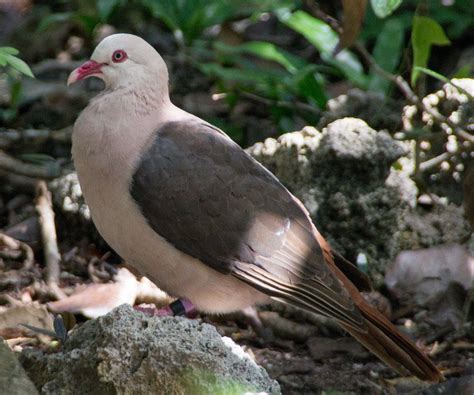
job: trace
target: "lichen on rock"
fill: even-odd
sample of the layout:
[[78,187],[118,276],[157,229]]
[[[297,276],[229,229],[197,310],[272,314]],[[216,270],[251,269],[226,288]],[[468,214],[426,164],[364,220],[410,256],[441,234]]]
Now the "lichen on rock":
[[242,350],[229,339],[222,338],[213,326],[194,320],[176,317],[148,317],[126,305],[122,305],[103,317],[85,323],[73,332],[59,353],[48,354],[38,350],[25,350],[21,357],[21,362],[35,385],[45,394],[67,394],[82,393],[119,394],[236,394],[260,392],[279,395],[280,391],[278,384]]
[[281,136],[277,139],[268,139],[249,148],[248,152],[274,173],[307,207],[317,227],[330,242],[333,247],[351,260],[355,260],[358,254],[363,254],[368,258],[369,270],[375,274],[382,271],[386,263],[392,259],[398,250],[398,237],[403,215],[414,203],[416,188],[406,172],[396,171],[391,165],[406,152],[405,146],[391,138],[387,132],[378,132],[371,128],[362,120],[354,118],[344,118],[331,123],[321,131],[311,128]]

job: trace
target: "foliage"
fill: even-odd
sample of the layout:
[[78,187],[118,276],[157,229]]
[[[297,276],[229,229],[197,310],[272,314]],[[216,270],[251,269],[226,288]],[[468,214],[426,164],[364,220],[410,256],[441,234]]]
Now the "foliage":
[[[68,21],[80,26],[85,34],[92,38],[98,27],[104,24],[110,24],[122,30],[142,34],[145,25],[155,25],[171,32],[174,36],[180,61],[184,59],[213,80],[218,90],[232,107],[242,96],[262,104],[281,132],[292,130],[303,121],[310,124],[317,123],[330,95],[328,91],[334,82],[347,81],[352,86],[381,93],[386,96],[397,94],[392,81],[380,75],[374,66],[370,65],[353,44],[357,43],[366,50],[380,68],[392,74],[411,74],[412,85],[417,84],[421,90],[426,78],[419,80],[420,68],[432,67],[430,56],[433,45],[447,45],[468,30],[471,21],[470,0],[457,0],[453,6],[447,7],[437,0],[344,0],[338,5],[326,5],[330,9],[340,8],[341,14],[332,15],[341,21],[342,32],[330,25],[331,21],[313,12],[320,7],[326,8],[325,2],[278,0],[88,0],[67,2],[56,0],[50,8],[54,12],[42,20],[39,27],[40,31]],[[262,18],[276,20],[278,31],[292,37],[299,37],[297,47],[280,43],[269,36],[267,41],[247,41],[237,26],[250,25],[261,22]],[[222,31],[240,36],[237,40],[226,40]],[[469,68],[463,68],[458,74],[464,76],[469,73]]]
[[374,12],[379,18],[384,18],[388,16],[398,8],[402,2],[402,0],[371,0],[371,5]]
[[305,37],[319,52],[322,59],[340,72],[342,76],[346,78],[357,86],[366,87],[367,80],[360,62],[351,52],[344,50],[334,56],[334,52],[339,40],[337,35],[328,24],[314,17],[303,11],[297,11],[293,13],[286,12],[280,13],[279,18],[282,22]]
[[9,107],[5,109],[0,108],[0,120],[4,120],[7,121],[13,119],[17,114],[18,105],[21,95],[22,84],[17,74],[23,74],[34,79],[34,76],[29,66],[21,59],[16,56],[20,53],[17,49],[10,47],[0,47],[0,77],[6,77],[6,81],[9,93]]
[[413,61],[414,67],[411,76],[412,85],[414,86],[419,75],[418,67],[426,67],[428,62],[431,48],[434,45],[448,45],[450,42],[442,28],[435,20],[427,17],[415,15],[413,21],[412,41],[413,53]]
[[270,11],[275,8],[291,2],[287,1],[257,0],[216,0],[212,1],[206,0],[167,0],[163,1],[147,0],[142,0],[143,5],[151,11],[153,16],[163,21],[174,33],[178,40],[182,40],[188,45],[201,36],[207,28],[218,25],[230,20],[237,20],[247,17],[251,17],[261,12]]
[[32,78],[34,78],[33,74],[31,70],[27,64],[22,60],[16,56],[20,52],[16,49],[11,47],[0,47],[0,67],[6,67],[4,66],[10,67],[15,70]]
[[[402,23],[397,19],[389,19],[384,24],[381,31],[375,42],[373,52],[373,56],[376,63],[385,70],[391,73],[395,72],[398,65],[401,59],[404,41],[404,31]],[[373,91],[377,91],[386,94],[390,87],[390,83],[387,79],[372,71],[370,74],[368,89]]]

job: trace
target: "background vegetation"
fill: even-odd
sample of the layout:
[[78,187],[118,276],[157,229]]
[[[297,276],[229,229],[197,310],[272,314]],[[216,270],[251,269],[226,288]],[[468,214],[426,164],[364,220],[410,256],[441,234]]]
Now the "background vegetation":
[[[343,0],[337,1],[281,0],[0,0],[0,318],[5,304],[10,309],[37,302],[42,306],[53,299],[61,300],[79,284],[93,282],[120,286],[109,264],[121,261],[103,254],[106,249],[90,223],[75,223],[76,217],[87,217],[77,183],[67,184],[73,169],[69,152],[73,123],[90,98],[103,88],[101,81],[92,78],[68,88],[64,85],[70,71],[88,59],[100,39],[115,32],[129,32],[143,37],[161,53],[170,69],[172,100],[178,105],[222,128],[243,147],[309,126],[322,130],[332,121],[346,117],[362,118],[376,131],[384,130],[405,146],[407,154],[394,163],[391,168],[404,175],[417,195],[410,212],[412,223],[404,217],[406,228],[429,226],[434,238],[411,240],[416,231],[407,232],[405,249],[427,248],[427,260],[436,254],[427,247],[450,242],[470,259],[464,242],[474,240],[460,210],[474,228],[474,168],[469,172],[474,156],[474,86],[473,82],[474,38],[474,9],[471,0]],[[436,305],[405,306],[383,289],[374,298],[375,302],[392,300],[396,310],[392,318],[432,346],[429,351],[445,365],[459,370],[472,359],[472,288],[470,293],[456,283]],[[310,357],[328,369],[325,376],[313,362],[310,374],[300,367],[307,365],[301,346],[316,329],[305,326],[312,319],[283,309],[261,313],[291,344],[280,342],[278,352],[254,348],[264,356],[275,355],[275,366],[281,363],[280,369],[300,369],[301,388],[305,388],[307,378],[312,376],[337,384],[354,372],[353,360],[336,360],[320,354],[320,338]],[[66,182],[66,199],[56,206],[59,240],[49,257],[37,253],[48,244],[39,236],[41,210],[52,206],[48,189],[63,192],[56,181]],[[374,203],[362,199],[353,204],[350,200],[358,193],[349,185],[340,191],[349,203],[347,223],[360,221],[351,235],[386,250],[392,232],[370,239],[370,219],[351,215],[357,208]],[[64,342],[75,320],[57,316],[54,323],[57,338]],[[245,324],[233,316],[231,325],[225,318],[217,323],[239,337]],[[455,323],[440,327],[425,318],[444,314]],[[360,255],[359,268],[380,264],[381,260]],[[317,321],[324,335],[337,333],[333,326]],[[454,255],[443,252],[444,245],[438,252],[454,266]],[[375,209],[381,212],[390,205],[376,200]],[[295,383],[278,379],[287,390]],[[287,361],[286,351],[290,350],[295,366]],[[372,376],[372,370],[365,371],[357,377]],[[328,202],[337,214],[338,202]],[[259,341],[246,334],[252,346]],[[335,374],[335,365],[345,368]],[[316,383],[313,388],[330,388]],[[74,211],[74,219],[65,214]],[[68,207],[60,207],[67,200]]]

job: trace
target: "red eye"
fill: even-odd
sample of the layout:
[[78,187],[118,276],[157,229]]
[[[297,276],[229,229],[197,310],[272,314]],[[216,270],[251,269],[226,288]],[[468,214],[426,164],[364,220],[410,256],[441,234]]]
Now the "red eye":
[[115,50],[112,56],[112,61],[116,63],[119,63],[125,61],[127,58],[127,54],[125,51],[121,50]]

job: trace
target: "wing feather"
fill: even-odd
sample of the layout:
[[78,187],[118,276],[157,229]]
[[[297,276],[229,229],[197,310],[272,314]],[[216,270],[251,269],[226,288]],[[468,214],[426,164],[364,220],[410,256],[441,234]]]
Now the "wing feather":
[[222,132],[201,121],[164,123],[157,131],[134,174],[130,192],[143,214],[153,229],[177,248],[219,271],[236,277],[280,300],[338,319],[350,327],[364,329],[363,320],[347,291],[327,265],[325,256],[328,252],[322,248],[314,233],[315,229],[305,209],[272,174],[247,154]]

